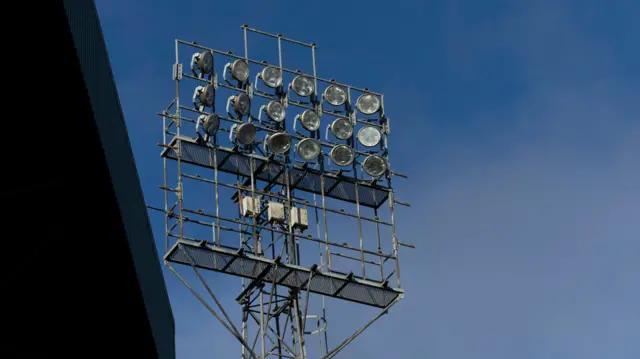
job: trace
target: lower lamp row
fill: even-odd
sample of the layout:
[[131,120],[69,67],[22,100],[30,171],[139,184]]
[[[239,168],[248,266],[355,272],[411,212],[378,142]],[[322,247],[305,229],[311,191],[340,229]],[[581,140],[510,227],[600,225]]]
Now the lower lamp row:
[[[263,142],[264,149],[276,155],[282,155],[288,152],[292,146],[291,138],[287,133],[279,132],[268,135]],[[244,145],[254,144],[257,133],[256,127],[249,122],[234,124],[230,132],[230,141]],[[322,149],[320,142],[312,138],[305,138],[296,143],[294,151],[304,162],[311,162],[320,156]],[[333,146],[329,154],[331,161],[338,166],[343,167],[350,166],[356,158],[356,154],[353,148],[344,144]],[[362,161],[362,170],[371,177],[377,178],[383,175],[387,170],[387,160],[379,155],[371,154]],[[200,117],[197,125],[201,124],[206,134],[213,135],[219,127],[219,118],[216,114]],[[375,127],[367,126],[359,131],[358,138],[360,142],[370,143],[379,142],[381,137],[380,133]],[[334,122],[335,128],[334,133],[341,133],[340,127],[345,125],[338,121],[343,119],[338,119]]]

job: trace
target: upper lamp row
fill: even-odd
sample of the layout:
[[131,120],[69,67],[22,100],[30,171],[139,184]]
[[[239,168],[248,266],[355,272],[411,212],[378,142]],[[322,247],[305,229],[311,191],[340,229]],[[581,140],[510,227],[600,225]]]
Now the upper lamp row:
[[[299,97],[310,97],[315,95],[316,91],[314,78],[304,75],[299,75],[294,78],[289,86]],[[283,85],[283,79],[282,72],[279,68],[271,66],[267,66],[256,75],[256,80],[261,79],[265,85],[271,88],[277,88]],[[356,102],[356,107],[358,111],[365,115],[371,115],[381,110],[381,103],[378,97],[369,93],[365,93],[360,96]],[[227,63],[224,68],[223,76],[226,80],[227,71],[229,71],[232,77],[241,83],[247,81],[249,77],[249,68],[247,62],[241,59],[238,59],[231,63]],[[332,84],[326,88],[322,95],[323,99],[331,105],[336,106],[343,106],[347,101],[347,93],[343,87],[335,84]],[[209,51],[194,54],[192,58],[191,68],[194,72],[196,69],[202,74],[210,74],[213,70],[213,54]]]

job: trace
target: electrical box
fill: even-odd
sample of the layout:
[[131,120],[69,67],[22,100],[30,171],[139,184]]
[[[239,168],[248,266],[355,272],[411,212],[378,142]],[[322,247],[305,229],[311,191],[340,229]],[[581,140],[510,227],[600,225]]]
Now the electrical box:
[[261,196],[255,196],[255,201],[252,201],[253,198],[250,196],[246,196],[242,198],[242,215],[246,217],[253,217],[261,212],[260,208],[260,204]]
[[271,223],[284,223],[285,219],[285,213],[284,204],[277,202],[269,201],[267,210],[268,214],[268,221]]
[[308,214],[306,208],[301,208],[291,207],[290,212],[289,223],[292,228],[297,228],[301,230],[304,230],[308,228]]

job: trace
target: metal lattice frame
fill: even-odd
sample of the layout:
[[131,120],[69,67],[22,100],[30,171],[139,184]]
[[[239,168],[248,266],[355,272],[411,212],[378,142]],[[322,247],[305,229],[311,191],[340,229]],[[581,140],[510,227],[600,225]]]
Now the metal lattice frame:
[[[248,94],[250,98],[279,99],[288,107],[313,110],[323,116],[348,118],[352,123],[378,127],[388,144],[389,123],[384,113],[384,98],[382,94],[321,78],[316,75],[316,46],[243,26],[245,56],[240,56],[179,40],[175,42],[176,61],[174,65],[175,98],[160,115],[163,120],[162,156],[164,167],[164,208],[148,207],[165,214],[165,264],[242,345],[242,358],[308,358],[305,341],[308,336],[317,335],[320,349],[318,358],[330,359],[403,297],[400,281],[398,250],[400,246],[414,247],[396,240],[394,206],[408,204],[395,200],[391,182],[392,176],[407,177],[389,170],[382,180],[367,180],[358,175],[356,160],[350,173],[330,170],[323,159],[324,150],[317,163],[294,164],[287,160],[254,151],[243,151],[236,146],[224,147],[219,133],[233,131],[225,126],[242,123],[243,119],[220,115],[221,124],[218,135],[204,141],[188,128],[198,122],[192,117],[215,112],[215,103],[210,113],[196,104],[185,107],[180,85],[188,81],[192,86],[212,84],[216,89]],[[347,105],[343,113],[322,108],[322,101],[315,98],[308,103],[292,99],[285,93],[270,94],[257,89],[257,84],[233,84],[215,71],[209,76],[185,72],[180,53],[184,47],[191,52],[210,51],[214,59],[242,59],[253,66],[275,66],[284,74],[309,76],[313,80],[318,93],[318,83],[341,85],[345,90],[350,105],[353,92],[370,93],[379,97],[381,104],[378,123],[356,118],[355,108]],[[336,347],[330,349],[327,336],[325,296],[380,308],[380,313]],[[316,235],[305,233],[289,225],[268,222],[265,211],[244,219],[240,210],[242,197],[250,197],[255,201],[257,196],[284,204],[288,216],[289,208],[304,207],[312,214]],[[242,308],[241,326],[235,325],[203,276],[201,269],[242,277],[242,290],[236,301]],[[277,41],[279,64],[272,65],[248,58],[248,39],[249,33]],[[282,47],[284,42],[311,49],[313,73],[307,74],[283,67]],[[358,247],[336,239],[340,233],[329,235],[329,214],[357,220]],[[195,209],[185,197],[185,188],[195,182],[212,186],[215,193],[215,205]],[[169,263],[177,263],[191,268],[217,306],[217,311]],[[301,264],[301,243],[316,243],[319,251],[318,261],[309,267]],[[231,200],[238,205],[238,217],[232,218],[222,214],[221,190],[234,191]],[[364,243],[363,224],[375,226],[377,247],[368,249]],[[358,263],[358,270],[342,270],[339,265],[332,266],[331,259],[337,257]],[[322,307],[316,315],[308,313],[311,294],[321,295]],[[383,252],[381,228],[390,230],[391,252]],[[211,239],[190,234],[192,226],[211,228]],[[265,133],[276,132],[273,128],[261,122],[255,122],[256,129]],[[327,202],[331,200],[354,206],[354,210],[335,208]],[[326,149],[337,144],[320,140],[320,130],[312,136]],[[169,164],[175,164],[175,186],[169,184]],[[359,150],[352,137],[348,142],[359,157],[371,153]],[[379,276],[366,273],[366,266],[378,267]],[[389,208],[388,218],[382,218],[380,210],[386,202]],[[306,328],[309,319],[316,320],[316,328]],[[200,175],[197,169],[212,173],[212,178]],[[289,133],[293,139],[302,140],[303,134]],[[256,325],[255,337],[249,338],[250,327]],[[391,271],[386,274],[384,265],[393,262]],[[239,242],[229,241],[233,233],[238,234]],[[177,197],[175,202],[169,201],[173,193]],[[388,284],[394,276],[396,286]],[[367,209],[374,215],[362,214]]]

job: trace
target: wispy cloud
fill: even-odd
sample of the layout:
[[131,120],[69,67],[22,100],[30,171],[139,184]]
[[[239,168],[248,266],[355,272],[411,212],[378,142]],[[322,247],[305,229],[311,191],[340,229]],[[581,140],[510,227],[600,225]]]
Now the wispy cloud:
[[[483,151],[481,139],[448,143],[437,152],[451,161],[429,169],[430,185],[414,200],[420,207],[410,215],[413,223],[424,223],[424,227],[410,225],[399,234],[420,243],[419,249],[404,256],[407,299],[386,325],[400,327],[405,335],[395,338],[393,349],[383,349],[377,357],[390,357],[400,346],[404,356],[410,353],[433,358],[633,358],[640,355],[640,343],[634,333],[640,332],[640,288],[638,255],[640,251],[640,161],[636,158],[640,150],[640,108],[634,94],[640,93],[640,86],[617,74],[616,67],[622,66],[614,47],[631,45],[594,38],[568,2],[518,7],[492,25],[486,48],[511,52],[519,63],[527,90],[513,107],[491,109],[477,116],[497,119],[506,125],[491,127],[477,133],[492,139],[499,151]],[[384,338],[385,328],[374,328],[369,340]],[[456,168],[452,175],[446,175],[451,166]]]

